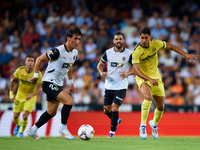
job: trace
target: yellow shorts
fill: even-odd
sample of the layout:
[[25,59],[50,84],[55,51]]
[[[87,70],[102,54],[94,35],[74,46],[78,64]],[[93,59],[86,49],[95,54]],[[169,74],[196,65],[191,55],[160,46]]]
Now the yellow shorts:
[[19,113],[25,110],[29,112],[33,112],[32,111],[36,103],[37,98],[35,95],[34,97],[28,100],[24,101],[20,101],[16,99],[15,99],[13,107],[13,112]]
[[152,95],[156,96],[160,96],[165,97],[164,84],[162,81],[163,80],[158,80],[158,86],[153,86],[149,81],[145,81],[145,80],[137,76],[136,75],[135,79],[139,89],[140,90],[141,85],[144,83],[148,84],[151,88],[152,94]]

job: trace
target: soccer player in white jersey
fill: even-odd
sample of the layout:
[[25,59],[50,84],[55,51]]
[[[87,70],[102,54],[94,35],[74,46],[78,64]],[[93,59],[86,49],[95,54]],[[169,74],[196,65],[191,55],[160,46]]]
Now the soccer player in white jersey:
[[[108,137],[114,137],[117,126],[121,121],[118,114],[119,108],[124,99],[126,95],[126,91],[128,87],[128,78],[122,79],[120,78],[119,73],[125,71],[125,70],[129,71],[129,67],[133,65],[131,65],[132,58],[131,51],[127,49],[123,46],[125,42],[124,35],[120,32],[116,32],[113,39],[113,42],[115,46],[109,49],[102,55],[101,59],[98,64],[97,68],[101,76],[101,77],[105,78],[105,85],[104,106],[104,112],[111,120],[111,129]],[[104,68],[105,63],[107,63],[107,72],[103,71],[103,66]]]
[[59,132],[61,135],[68,139],[74,139],[74,138],[68,130],[67,127],[67,123],[70,111],[73,105],[73,100],[71,96],[62,88],[63,84],[63,80],[65,77],[65,75],[67,75],[69,80],[70,86],[70,90],[73,94],[75,93],[75,89],[73,84],[72,73],[72,66],[78,56],[77,46],[79,45],[82,35],[80,29],[76,28],[75,29],[71,29],[67,34],[67,43],[54,48],[45,54],[43,54],[37,58],[34,71],[34,76],[29,80],[31,81],[33,85],[37,80],[38,78],[38,74],[41,63],[45,61],[49,61],[48,66],[44,74],[42,81],[42,87],[43,91],[47,96],[47,111],[42,114],[39,119],[35,124],[35,125],[30,128],[27,133],[30,136],[36,139],[40,139],[37,133],[38,128],[39,128],[46,123],[53,117],[56,115],[60,101],[63,105],[61,112],[61,126]]

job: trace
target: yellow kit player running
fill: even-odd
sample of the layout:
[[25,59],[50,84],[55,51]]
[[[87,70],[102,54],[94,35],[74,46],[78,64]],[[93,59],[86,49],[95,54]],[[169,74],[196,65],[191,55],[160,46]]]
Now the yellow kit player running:
[[[34,72],[34,64],[35,60],[33,56],[28,54],[25,60],[25,66],[20,67],[14,72],[14,76],[11,78],[10,83],[10,90],[9,95],[11,102],[14,102],[13,109],[14,114],[13,116],[13,120],[16,125],[16,126],[13,133],[15,135],[17,135],[19,131],[19,136],[19,137],[23,137],[23,133],[25,129],[28,122],[28,117],[29,115],[32,111],[36,103],[37,97],[37,96],[42,90],[41,85],[42,87],[42,75],[40,71],[39,76],[37,82],[38,83],[33,84],[28,80],[33,76]],[[16,96],[14,95],[13,91],[15,82],[16,82],[18,78],[19,80],[19,84]],[[23,111],[23,118],[21,122],[21,129],[20,126],[20,120],[19,116],[22,111]],[[20,129],[20,133],[19,130],[19,128]]]
[[149,121],[149,125],[151,126],[152,130],[152,135],[156,140],[158,137],[157,125],[162,116],[164,109],[164,96],[165,98],[164,85],[161,76],[158,70],[158,49],[172,50],[184,56],[191,61],[191,59],[197,59],[196,55],[189,54],[185,52],[181,49],[169,43],[155,39],[151,40],[150,37],[151,32],[149,28],[144,27],[140,31],[140,44],[136,45],[132,52],[132,60],[133,68],[131,71],[127,72],[122,72],[120,75],[121,78],[125,78],[130,75],[134,74],[136,75],[135,79],[141,93],[143,94],[144,100],[141,107],[141,117],[140,132],[140,136],[143,140],[147,138],[146,127],[146,122],[149,112],[152,101],[152,98],[154,98],[156,106],[153,119]]

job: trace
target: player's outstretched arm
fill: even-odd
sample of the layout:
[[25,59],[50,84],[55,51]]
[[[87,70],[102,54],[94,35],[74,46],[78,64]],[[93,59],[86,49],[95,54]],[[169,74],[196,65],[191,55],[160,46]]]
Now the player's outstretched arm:
[[100,74],[102,78],[106,78],[107,74],[107,72],[103,72],[103,69],[104,63],[100,60],[97,66],[97,69]]
[[68,74],[67,74],[70,85],[70,90],[69,91],[73,93],[71,94],[75,94],[76,92],[76,90],[73,83],[72,70],[72,66],[68,72]]
[[9,97],[11,102],[15,102],[14,101],[15,96],[13,92],[14,86],[14,84],[16,81],[18,79],[13,76],[10,80],[10,88]]
[[190,62],[192,59],[197,59],[197,55],[189,54],[185,52],[180,48],[172,44],[168,43],[167,44],[167,45],[165,49],[168,50],[172,50],[182,55],[188,59],[189,59]]
[[34,76],[30,79],[28,80],[33,84],[35,84],[37,82],[39,70],[42,62],[44,62],[49,60],[47,56],[46,57],[46,53],[41,55],[36,59],[36,61],[34,69]]
[[28,94],[26,100],[28,100],[37,95],[41,93],[42,91],[42,83],[38,83],[37,85],[38,89],[33,93],[29,95]]

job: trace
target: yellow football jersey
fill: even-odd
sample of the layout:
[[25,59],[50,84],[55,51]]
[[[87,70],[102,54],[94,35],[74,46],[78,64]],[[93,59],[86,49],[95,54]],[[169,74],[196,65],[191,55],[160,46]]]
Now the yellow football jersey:
[[26,72],[25,67],[26,66],[22,66],[22,67],[17,68],[15,72],[14,73],[14,77],[19,79],[19,84],[17,92],[16,99],[19,101],[26,101],[27,94],[28,95],[34,93],[36,90],[37,84],[42,82],[42,75],[40,71],[39,70],[39,74],[38,78],[37,83],[33,84],[30,83],[29,79],[33,77],[34,73],[34,70],[31,72],[30,73]]
[[141,46],[140,43],[137,45],[135,47],[132,51],[132,64],[140,64],[140,71],[141,71],[146,75],[151,78],[156,79],[161,79],[161,76],[158,70],[158,50],[161,49],[165,49],[166,47],[166,42],[155,39],[151,39],[153,40],[149,41],[149,47],[147,48]]

